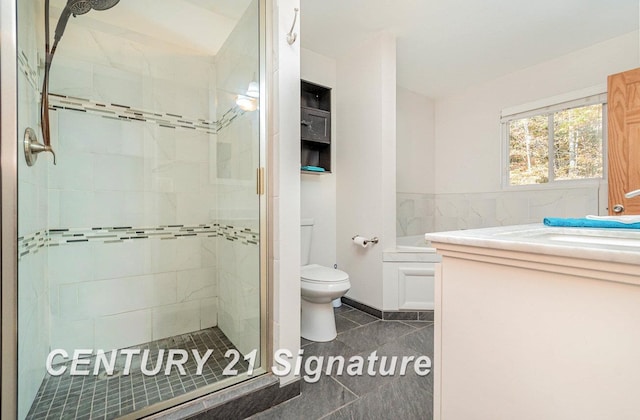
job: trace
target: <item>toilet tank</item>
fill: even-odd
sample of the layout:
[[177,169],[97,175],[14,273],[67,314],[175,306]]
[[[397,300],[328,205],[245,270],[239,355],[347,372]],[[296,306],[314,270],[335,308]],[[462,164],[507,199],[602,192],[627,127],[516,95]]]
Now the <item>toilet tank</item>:
[[310,256],[312,233],[314,223],[314,219],[301,219],[301,266],[308,265],[310,262]]

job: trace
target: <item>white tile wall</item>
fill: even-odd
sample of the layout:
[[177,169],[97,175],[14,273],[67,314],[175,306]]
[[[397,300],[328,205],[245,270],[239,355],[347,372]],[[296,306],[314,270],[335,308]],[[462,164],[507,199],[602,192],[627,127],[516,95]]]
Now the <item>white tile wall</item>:
[[151,310],[141,310],[95,318],[95,337],[94,348],[107,350],[116,349],[149,342],[153,340],[152,332],[152,321]]
[[[155,125],[117,120],[69,110],[51,112],[53,147],[58,153],[59,165],[41,165],[28,169],[21,162],[21,230],[24,234],[44,229],[212,223],[221,214],[232,223],[258,229],[258,205],[254,180],[257,158],[258,113],[248,113],[238,118],[222,136],[165,128]],[[44,356],[50,347],[67,349],[71,354],[75,348],[119,348],[217,325],[220,294],[218,269],[226,275],[228,291],[224,297],[226,316],[232,317],[228,335],[236,345],[247,352],[259,346],[259,247],[221,238],[196,237],[171,240],[148,239],[110,243],[90,242],[55,246],[21,260],[38,259],[22,277],[45,282],[46,264],[50,260],[49,285],[23,283],[26,308],[37,304],[38,310],[23,313],[29,335],[20,342],[42,347],[40,353],[28,354],[39,373],[28,376],[29,385],[40,384]],[[232,104],[237,93],[242,93],[258,72],[256,37],[241,24],[238,33],[214,66],[213,58],[188,56],[179,50],[163,51],[156,45],[143,45],[79,26],[76,36],[65,38],[65,48],[58,51],[51,81],[51,92],[213,121]],[[230,178],[219,179],[214,158],[217,141],[229,143]],[[37,123],[37,95],[25,89],[21,108]],[[255,17],[248,16],[243,25],[254,25]],[[34,394],[21,388],[21,395]],[[226,77],[216,77],[221,68]]]
[[201,220],[211,221],[210,212],[216,208],[216,195],[210,192],[194,193],[176,193],[176,217],[180,224],[197,224],[202,223]]
[[[121,348],[163,337],[218,325],[217,244],[225,238],[192,238],[168,241],[148,240],[113,244],[83,243],[48,248],[20,259],[19,416],[24,418],[44,374],[43,362],[50,347],[63,348],[72,353],[75,348]],[[244,165],[231,163],[236,177],[246,183],[236,188],[229,187],[218,196],[216,173],[208,162],[218,137],[185,132],[141,124],[117,121],[83,113],[59,110],[51,113],[53,144],[60,160],[57,166],[41,163],[52,161],[49,155],[40,155],[39,164],[30,169],[19,159],[19,233],[24,235],[50,228],[212,223],[220,200],[232,216],[242,215],[249,227],[257,227],[256,198],[252,187],[256,156],[252,142],[235,141],[233,158]],[[51,81],[51,92],[211,120],[216,116],[213,58],[185,56],[180,50],[162,51],[155,46],[143,46],[112,35],[77,27],[77,36],[65,38],[65,48],[58,51]],[[240,284],[232,294],[239,301],[233,316],[244,316],[237,324],[238,340],[244,348],[255,347],[259,339],[257,254],[248,258],[238,251],[241,268],[233,263],[228,270]],[[19,129],[38,128],[37,88],[24,77],[20,80]],[[38,68],[34,27],[21,26],[20,40],[34,68]],[[247,87],[256,70],[245,71],[231,65],[227,83],[239,87],[229,98]],[[254,117],[252,125],[232,129],[229,143],[258,133]],[[36,21],[33,3],[21,1],[21,19]],[[245,52],[255,39],[239,39],[238,49]],[[257,250],[257,246],[233,245]]]
[[218,325],[218,302],[217,298],[206,298],[200,300],[200,320],[202,329],[212,327]]
[[95,176],[94,185],[95,190],[102,191],[143,191],[144,179],[144,159],[126,156],[112,155],[95,155],[93,162]]
[[435,204],[435,200],[433,194],[423,194],[397,193],[396,228],[396,236],[411,236],[433,231],[434,226]]
[[[85,191],[92,191],[94,187],[94,180],[95,176],[94,165],[94,155],[88,152],[75,150],[61,151],[57,157],[57,165],[49,167],[49,172],[51,176],[48,187],[57,190],[63,189]],[[82,173],[82,177],[77,175]]]
[[217,282],[215,281],[217,277],[217,272],[215,268],[200,268],[200,269],[181,271],[177,273],[177,292],[176,301],[181,302],[195,300],[201,300],[207,298],[214,298],[217,294]]
[[[131,277],[145,274],[146,258],[146,251],[149,244],[142,241],[127,241],[120,243],[92,243],[87,246],[92,246],[92,265],[94,272],[93,280],[111,279],[122,277]],[[68,247],[75,246],[70,244]]]
[[80,97],[88,97],[93,90],[92,64],[88,61],[75,59],[68,57],[62,57],[56,56],[56,71],[51,71],[50,76],[50,87],[54,89],[54,92],[65,95]]
[[[89,205],[93,205],[93,213],[87,217],[89,223],[81,226],[84,227],[101,227],[130,226],[139,226],[144,225],[144,194],[139,191],[95,191],[89,199],[91,200]],[[73,225],[64,224],[59,227],[79,226]]]
[[[124,71],[113,67],[94,64],[92,69],[93,77],[93,93],[92,98],[97,100],[100,99],[113,103],[135,107],[144,107],[143,84],[143,76],[129,71]],[[163,91],[171,89],[168,85]]]
[[144,192],[144,226],[159,226],[164,224],[173,225],[178,224],[177,215],[176,217],[177,207],[176,198],[175,194],[166,193]]
[[209,147],[216,142],[212,142],[216,137],[215,135],[199,132],[187,133],[180,136],[180,141],[181,147],[176,149],[176,160],[183,162],[193,163],[196,162],[203,162],[205,163],[209,161]]
[[56,192],[58,209],[54,210],[54,214],[58,214],[60,220],[51,220],[52,216],[50,214],[50,228],[57,228],[65,226],[90,226],[95,216],[95,206],[93,200],[94,192],[90,191],[64,190],[60,190]]
[[163,306],[157,307],[153,309],[152,319],[153,340],[156,340],[180,334],[189,331],[195,331],[200,330],[201,326],[200,317],[200,301],[188,301],[172,305]]
[[397,193],[397,236],[417,235],[427,232],[467,229],[519,224],[540,223],[546,217],[583,217],[589,214],[599,214],[599,195],[606,194],[598,185],[593,187],[558,189],[528,190],[462,194],[415,194]]
[[[169,224],[197,224],[211,222],[210,213],[216,206],[215,181],[201,175],[200,164],[209,161],[209,147],[215,145],[216,137],[204,133],[166,128],[154,125],[108,118],[76,111],[58,110],[51,113],[57,128],[53,130],[53,145],[59,153],[61,165],[50,168],[49,196],[56,206],[49,218],[51,228],[113,226],[120,225],[135,226]],[[78,27],[74,37],[65,38],[65,48],[58,51],[51,82],[51,91],[104,102],[181,115],[189,118],[213,120],[216,114],[215,65],[211,57],[189,55],[174,48],[156,44],[144,45],[110,34]],[[87,48],[87,41],[96,49]],[[152,195],[148,193],[162,193],[166,195]]]
[[[174,240],[144,240],[113,243],[87,243],[52,247],[52,293],[50,299],[55,320],[51,327],[52,340],[57,347],[70,348],[80,345],[90,348],[125,347],[163,337],[217,325],[217,283],[215,238],[182,238]],[[215,137],[140,123],[119,121],[79,112],[59,110],[52,113],[57,129],[53,134],[62,164],[49,169],[49,197],[53,207],[49,217],[49,228],[124,226],[156,226],[166,224],[196,224],[212,222],[209,211],[216,206],[216,190],[210,179],[201,175],[201,164],[208,161],[210,144]],[[210,120],[215,113],[215,101],[208,100],[213,92],[209,85],[215,70],[210,59],[201,57],[184,61],[152,51],[139,62],[136,58],[140,51],[150,51],[128,42],[118,46],[117,37],[93,32],[92,37],[101,41],[93,53],[70,41],[56,58],[56,70],[51,84],[53,92]]]
[[[255,171],[258,166],[258,112],[247,112],[217,134],[216,140],[223,148],[211,147],[208,151],[210,159],[208,171],[202,170],[201,174],[208,176],[209,182],[217,183],[215,213],[219,223],[258,229],[259,202],[255,189]],[[246,353],[259,348],[260,341],[259,262],[259,246],[245,244],[220,238],[217,244],[218,295],[217,317],[220,328],[242,353]],[[216,56],[216,79],[218,106],[217,120],[221,118],[224,111],[233,105],[237,94],[244,94],[249,84],[258,74],[258,51],[254,41],[258,35],[255,28],[256,10],[249,8]]]
[[[69,354],[73,354],[75,349],[95,349],[95,342],[94,319],[88,318],[77,320],[62,319],[56,316],[52,316],[51,323],[51,349],[64,349]],[[64,360],[60,357],[53,361],[57,363]]]
[[[45,374],[44,361],[49,350],[50,299],[47,276],[47,253],[45,248],[40,252],[23,256],[18,263],[18,361],[18,416],[23,419],[27,413]],[[51,155],[40,155],[36,166],[28,167],[21,153],[18,157],[18,235],[22,236],[45,230],[47,225],[48,202],[47,187],[47,167],[51,161]],[[38,41],[35,25],[18,25],[18,55],[26,57],[24,68],[20,66],[18,73],[17,99],[18,121],[18,150],[21,150],[22,134],[28,126],[34,129],[38,137],[43,138],[39,132],[38,79],[38,50],[43,48]],[[17,2],[19,22],[37,22],[37,2]],[[26,66],[27,76],[23,71]]]
[[79,311],[93,317],[122,313],[137,310],[141,308],[152,308],[176,302],[176,272],[169,272],[160,274],[131,277],[123,277],[106,280],[87,282],[77,286]]
[[144,125],[144,154],[149,157],[150,160],[156,164],[170,162],[176,160],[176,137],[174,131],[169,129],[161,130],[154,126]]
[[122,135],[124,122],[86,113],[73,111],[57,110],[50,113],[51,117],[57,117],[58,123],[58,131],[51,134],[57,136],[52,140],[57,140],[55,144],[60,152],[77,151],[96,153],[106,153],[112,142],[118,142]]
[[218,318],[220,328],[238,348],[244,354],[259,348],[260,339],[259,330],[260,321],[259,282],[259,247],[243,245],[238,241],[229,241],[221,238],[218,243],[217,253],[218,261]]
[[197,269],[202,267],[202,242],[200,238],[179,238],[181,239],[154,241],[147,242],[150,248],[150,272],[156,273],[168,271],[177,271]]
[[170,240],[146,239],[125,241],[116,243],[84,242],[51,247],[51,309],[54,320],[51,324],[52,345],[67,349],[82,343],[87,348],[117,348],[130,346],[166,336],[185,333],[217,325],[218,275],[216,264],[216,242],[225,238],[189,237]]

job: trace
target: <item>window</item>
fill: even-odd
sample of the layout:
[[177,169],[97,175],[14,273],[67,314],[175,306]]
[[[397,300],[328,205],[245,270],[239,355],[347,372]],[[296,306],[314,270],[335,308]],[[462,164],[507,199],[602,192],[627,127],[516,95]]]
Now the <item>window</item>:
[[533,110],[502,115],[503,131],[508,152],[506,183],[512,186],[524,185],[547,184],[559,181],[564,181],[603,178],[604,168],[604,147],[606,140],[606,95],[602,94]]

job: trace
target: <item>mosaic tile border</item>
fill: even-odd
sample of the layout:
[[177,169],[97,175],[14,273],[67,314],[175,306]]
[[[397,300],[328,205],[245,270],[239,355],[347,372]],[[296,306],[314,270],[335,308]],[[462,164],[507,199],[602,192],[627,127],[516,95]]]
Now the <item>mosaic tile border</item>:
[[[211,121],[203,119],[190,118],[179,114],[165,113],[134,108],[126,105],[102,103],[88,99],[58,94],[50,93],[49,98],[50,110],[54,111],[61,110],[70,110],[78,112],[82,112],[122,121],[133,121],[153,123],[166,128],[202,131],[211,134],[215,134],[232,123],[238,117],[247,113],[236,105],[226,111],[218,121]],[[19,71],[24,74],[30,84],[38,93],[40,92],[38,72],[33,67],[24,51],[20,50],[17,55]]]
[[129,226],[115,227],[71,228],[42,230],[26,236],[18,238],[18,252],[19,258],[29,254],[36,254],[41,248],[91,242],[114,243],[120,243],[126,241],[148,239],[171,240],[194,237],[221,237],[231,241],[237,241],[242,244],[250,246],[259,244],[259,233],[254,231],[249,228],[217,223],[212,224],[190,225],[164,225],[153,227],[133,227]]
[[42,230],[22,237],[18,237],[18,257],[20,258],[28,254],[34,254],[38,252],[41,248],[48,246],[49,242],[48,232],[46,230]]
[[228,126],[238,117],[243,115],[247,112],[241,109],[237,105],[226,111],[218,121],[210,121],[202,119],[197,119],[171,113],[165,113],[135,108],[125,105],[110,103],[102,103],[87,99],[70,96],[51,93],[49,97],[50,101],[50,110],[54,111],[61,110],[68,110],[87,113],[121,121],[131,121],[152,123],[164,128],[192,130],[213,134],[217,134],[222,129]]
[[32,87],[34,89],[39,93],[40,91],[37,72],[31,65],[27,56],[21,48],[17,55],[19,72],[25,75],[26,79]]

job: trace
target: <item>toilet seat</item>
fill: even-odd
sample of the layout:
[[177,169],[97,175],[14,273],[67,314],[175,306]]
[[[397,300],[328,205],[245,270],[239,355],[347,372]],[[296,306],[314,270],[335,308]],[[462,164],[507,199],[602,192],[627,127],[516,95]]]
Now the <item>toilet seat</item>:
[[301,267],[301,280],[305,282],[326,284],[327,283],[337,283],[350,280],[348,274],[340,270],[330,268],[316,264],[312,264]]

